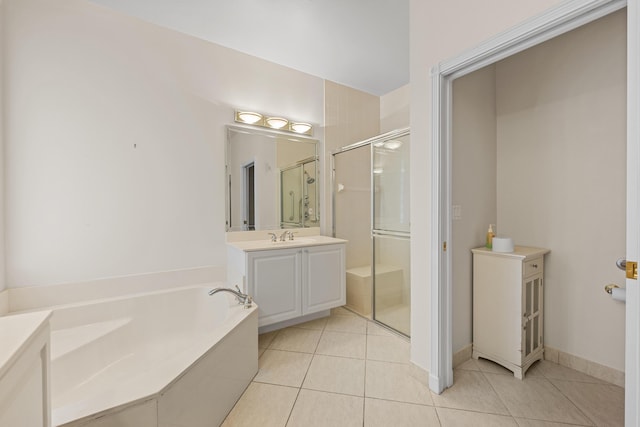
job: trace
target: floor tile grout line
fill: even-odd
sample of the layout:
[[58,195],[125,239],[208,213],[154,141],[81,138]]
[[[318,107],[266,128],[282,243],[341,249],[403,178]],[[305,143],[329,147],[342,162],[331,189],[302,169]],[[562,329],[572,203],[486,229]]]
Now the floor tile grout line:
[[[588,416],[582,411],[578,405],[555,386],[555,384],[542,373],[542,376],[537,378],[545,380],[573,405],[578,411],[581,414],[595,426],[598,425]],[[503,375],[494,373],[481,371],[482,373],[489,384],[500,400],[508,411],[512,418],[516,418],[511,411],[493,385],[487,376],[487,375]],[[517,417],[518,418],[530,419],[549,422],[570,424],[573,425],[581,425],[579,424],[574,424],[568,423],[564,421],[552,420],[554,421],[546,420],[540,420],[532,418],[521,417]],[[534,380],[537,377],[533,377]],[[523,379],[520,381],[524,381],[524,377]]]
[[[367,381],[367,373],[368,339],[368,334],[365,334],[365,347],[364,368],[363,391],[363,400],[362,415],[362,419],[363,427],[365,422],[366,413],[366,409],[367,387],[366,389]],[[365,326],[365,332],[368,332],[368,323]]]
[[521,416],[515,417],[516,416],[512,417],[517,421],[519,419],[534,421],[537,421],[545,423],[559,423],[565,425],[579,427],[593,427],[596,425],[588,426],[584,424],[579,424],[572,422],[559,422],[546,420],[537,418],[533,418]]
[[[365,396],[365,399],[369,399],[382,401],[395,403],[399,403],[416,406],[421,407],[425,407],[437,409],[438,407],[439,406],[427,404],[414,402],[410,402],[401,400],[395,400],[387,398],[377,397]],[[444,408],[447,409],[456,409],[454,408]]]
[[[505,408],[509,413],[506,414],[504,413],[493,412],[489,410],[484,410],[486,411],[480,410],[472,409],[457,407],[442,405],[438,405],[434,403],[434,408],[446,409],[463,411],[468,412],[479,413],[483,414],[492,415],[515,418],[515,416],[511,414],[505,405]],[[428,404],[424,406],[429,406]],[[524,417],[519,417],[522,418]]]
[[289,422],[294,409],[299,397],[300,393],[302,389],[300,388],[298,388],[298,393],[297,391],[296,397],[290,410],[286,421],[283,427],[285,427],[287,426]]
[[[508,414],[503,414],[470,409],[458,408],[442,406],[435,406],[434,408],[439,419],[438,409],[449,410],[464,412],[476,414],[491,415],[501,417],[511,418],[518,427],[519,425],[515,416]],[[516,417],[522,419],[529,419],[524,417]],[[537,421],[546,421],[542,420],[530,419]],[[545,422],[549,422],[548,420]]]
[[[365,318],[365,324],[364,333],[360,333],[348,331],[334,331],[327,328],[328,320],[321,329],[296,328],[306,330],[320,330],[320,335],[314,349],[313,353],[288,350],[273,348],[272,346],[281,330],[277,331],[269,343],[264,349],[263,355],[268,350],[304,354],[311,354],[311,359],[299,387],[294,387],[286,385],[269,383],[263,383],[259,381],[254,381],[255,375],[252,382],[298,389],[296,396],[286,421],[285,426],[289,423],[294,409],[302,390],[307,376],[316,355],[330,357],[336,357],[344,359],[357,360],[363,360],[365,365],[365,370],[363,396],[357,396],[344,393],[339,393],[320,390],[307,389],[309,390],[332,394],[354,397],[360,397],[362,400],[362,421],[364,425],[366,394],[366,370],[368,358],[368,339],[369,335],[382,336],[393,336],[395,335],[369,334],[369,323],[375,323]],[[363,359],[351,357],[317,353],[320,341],[325,334],[325,331],[332,332],[344,333],[352,335],[364,335],[365,339],[365,354]],[[391,363],[401,365],[407,365],[407,363],[388,361],[371,360],[374,362]],[[388,401],[432,407],[436,408],[431,405],[421,405],[416,403],[390,400]],[[401,339],[406,337],[397,337]],[[387,399],[378,399],[382,401]]]
[[[315,357],[315,351],[316,351],[320,341],[324,332],[324,327],[322,328],[320,336],[316,345],[313,353],[311,353],[311,359],[308,365],[303,378],[301,382],[295,399],[290,411],[286,422],[285,423],[284,427],[288,425],[290,419],[299,397],[301,392],[303,388],[302,388],[314,359]],[[310,353],[305,353],[308,354]]]
[[[593,426],[598,426],[597,422],[592,419],[589,415],[584,412],[576,402],[564,393],[549,379],[546,380],[552,385],[553,389],[554,388],[578,410],[580,414],[582,414],[585,418],[591,422]],[[575,382],[573,381],[567,381],[570,382]]]
[[367,397],[341,392],[329,391],[325,390],[310,388],[301,387],[303,391],[304,390],[322,393],[337,395],[342,396],[360,398],[364,399]]
[[[507,404],[498,392],[487,376],[487,373],[480,371],[483,376],[485,380],[489,385],[494,393],[498,398],[501,403],[507,411],[508,413],[514,420],[515,422],[515,417]],[[502,375],[500,374],[493,374],[496,375]],[[517,420],[516,423],[517,425]]]

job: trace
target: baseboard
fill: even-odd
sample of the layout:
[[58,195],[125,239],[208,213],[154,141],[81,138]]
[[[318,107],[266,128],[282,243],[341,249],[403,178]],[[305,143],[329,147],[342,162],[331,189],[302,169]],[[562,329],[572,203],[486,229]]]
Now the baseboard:
[[424,385],[429,387],[429,382],[430,380],[428,371],[413,363],[410,363],[410,376],[414,378]]
[[278,330],[288,327],[318,319],[320,318],[327,317],[331,314],[331,310],[327,309],[322,311],[286,320],[272,324],[259,327],[258,333],[261,334]]
[[545,346],[545,359],[557,363],[561,365],[586,374],[601,380],[611,383],[620,387],[625,387],[625,373],[615,369],[559,350],[551,347]]
[[226,266],[206,266],[194,268],[107,278],[81,282],[17,288],[8,288],[8,312],[11,313],[104,298],[110,298],[129,294],[168,289],[175,287],[209,283],[220,283],[226,281]]
[[6,289],[0,292],[0,316],[6,315],[9,311],[9,291]]
[[454,369],[467,361],[471,359],[472,353],[472,344],[469,344],[453,354],[453,367]]
[[[552,362],[564,366],[618,386],[624,387],[625,381],[625,372],[617,370],[577,356],[567,353],[551,347],[545,346],[544,351],[544,360]],[[472,350],[472,344],[470,344],[453,354],[453,367],[455,368],[471,358]]]

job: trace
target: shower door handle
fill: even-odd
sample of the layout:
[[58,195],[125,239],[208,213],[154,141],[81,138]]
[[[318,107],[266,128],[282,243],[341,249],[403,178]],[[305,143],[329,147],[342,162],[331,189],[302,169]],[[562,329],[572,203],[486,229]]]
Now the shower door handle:
[[290,221],[293,221],[294,219],[295,205],[295,195],[293,191],[290,191],[289,194],[291,198],[291,214],[289,218]]

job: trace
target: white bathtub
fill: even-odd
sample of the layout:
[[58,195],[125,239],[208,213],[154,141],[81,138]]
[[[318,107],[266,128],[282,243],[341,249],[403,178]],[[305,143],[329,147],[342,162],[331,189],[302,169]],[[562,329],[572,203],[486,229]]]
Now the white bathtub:
[[51,320],[51,401],[53,426],[78,427],[101,426],[182,427],[215,426],[220,424],[257,372],[257,343],[258,319],[256,307],[244,309],[229,293],[207,294],[215,286],[193,286],[164,291],[55,308]]

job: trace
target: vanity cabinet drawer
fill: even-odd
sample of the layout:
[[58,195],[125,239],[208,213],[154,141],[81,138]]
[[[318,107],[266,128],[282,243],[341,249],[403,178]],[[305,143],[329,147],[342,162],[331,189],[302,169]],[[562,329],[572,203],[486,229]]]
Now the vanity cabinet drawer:
[[523,277],[528,277],[532,275],[537,274],[543,271],[543,258],[537,258],[524,263],[523,273]]

